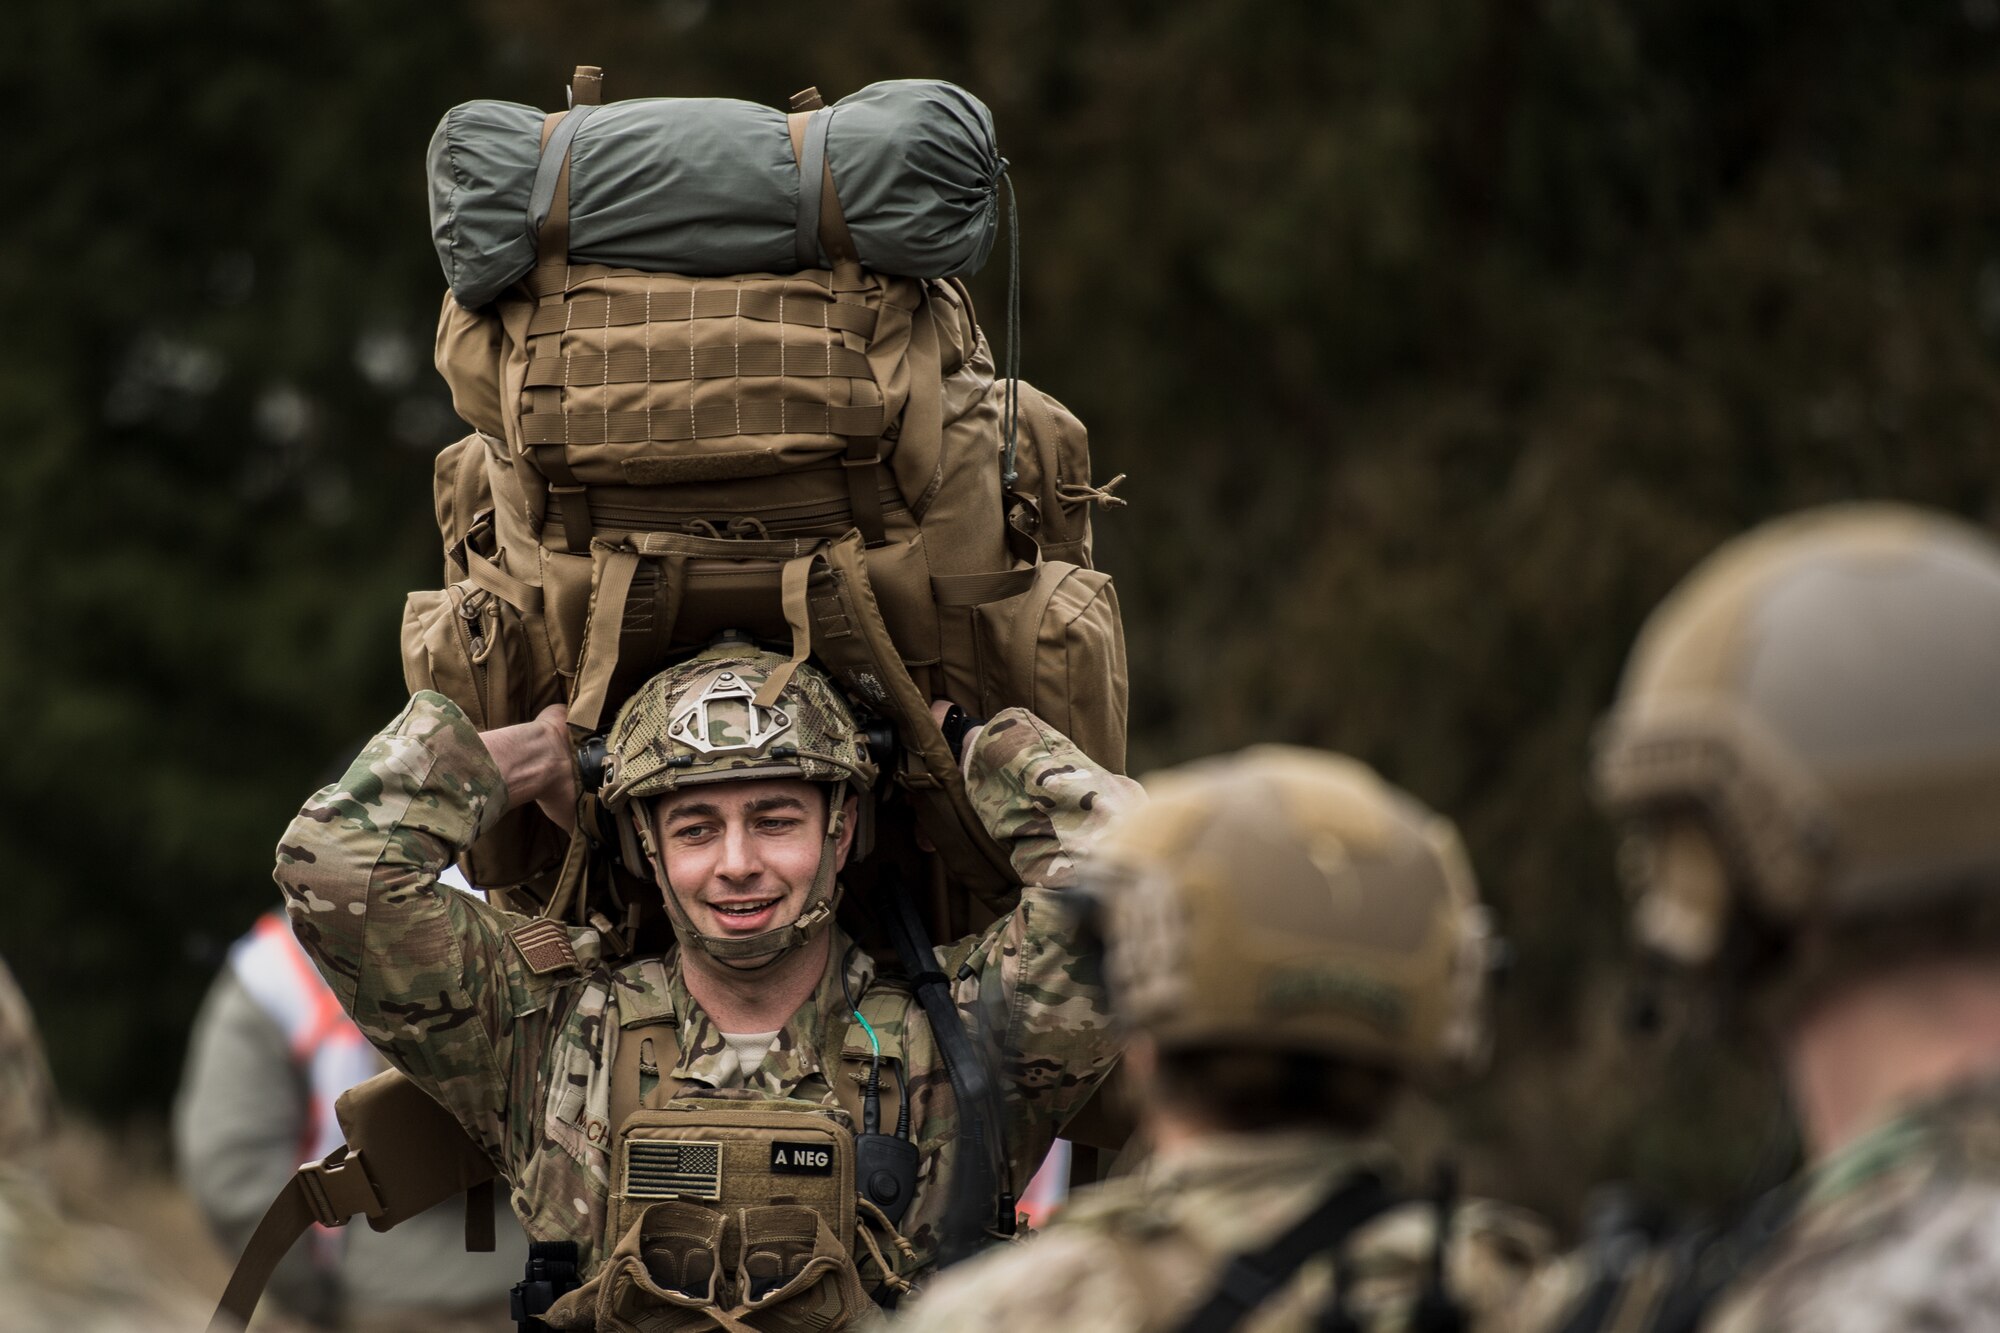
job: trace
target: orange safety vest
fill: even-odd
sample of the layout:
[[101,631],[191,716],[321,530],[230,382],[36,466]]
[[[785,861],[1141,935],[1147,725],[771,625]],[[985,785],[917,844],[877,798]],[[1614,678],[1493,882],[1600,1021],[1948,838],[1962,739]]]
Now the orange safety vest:
[[383,1068],[380,1058],[341,1007],[295,939],[285,913],[273,910],[260,918],[253,929],[232,947],[229,963],[234,975],[262,1012],[271,1018],[284,1036],[295,1065],[308,1084],[308,1122],[300,1128],[299,1161],[321,1159],[341,1143],[343,1135],[334,1115],[334,1103],[340,1094]]

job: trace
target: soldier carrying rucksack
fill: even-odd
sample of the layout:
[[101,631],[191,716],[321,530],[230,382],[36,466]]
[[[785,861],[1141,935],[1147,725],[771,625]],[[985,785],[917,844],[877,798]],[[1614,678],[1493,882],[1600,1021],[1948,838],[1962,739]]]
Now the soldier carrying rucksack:
[[[1083,430],[1057,403],[994,369],[960,282],[990,242],[1001,167],[983,106],[949,84],[880,84],[828,109],[811,94],[790,117],[737,102],[595,104],[595,71],[579,71],[576,107],[555,116],[481,103],[453,112],[433,143],[440,248],[455,289],[440,329],[439,362],[476,434],[440,455],[437,498],[450,587],[412,596],[403,639],[412,702],[285,834],[276,871],[299,938],[366,1035],[457,1124],[398,1134],[431,1104],[395,1083],[349,1095],[349,1150],[309,1169],[271,1224],[365,1214],[385,1226],[418,1205],[395,1175],[463,1188],[498,1173],[538,1250],[520,1300],[524,1327],[841,1327],[1013,1222],[1013,1192],[1116,1057],[1095,966],[1079,952],[1065,895],[1081,844],[1137,790],[1123,777],[1125,660],[1114,592],[1090,563],[1089,508],[1116,501],[1091,483]],[[783,254],[766,254],[770,173],[742,182],[748,231],[720,230],[722,258],[675,249],[694,234],[661,203],[652,236],[617,254],[606,183],[705,170],[714,189],[782,155]],[[915,278],[863,265],[893,241],[867,210],[899,186],[869,154],[927,169],[955,144],[970,176],[968,243]],[[457,858],[498,907],[439,890],[436,877]],[[451,234],[517,205],[492,248]],[[617,158],[637,141],[648,164],[635,178]],[[492,249],[503,277],[461,267]],[[508,248],[525,215],[526,261]]]
[[[833,918],[860,805],[876,769],[845,700],[815,666],[800,666],[769,707],[755,698],[788,659],[726,643],[656,677],[631,698],[610,733],[609,804],[644,847],[678,940],[667,954],[610,960],[603,932],[506,914],[436,884],[448,860],[509,811],[537,799],[556,812],[575,802],[568,736],[559,715],[481,735],[449,700],[424,692],[287,831],[277,869],[298,936],[365,1033],[456,1117],[497,1165],[532,1238],[574,1242],[584,1285],[543,1315],[551,1328],[619,1327],[653,1305],[719,1310],[757,1326],[804,1308],[836,1328],[928,1272],[939,1259],[951,1180],[985,1149],[968,1135],[937,1028],[907,982],[888,979]],[[1002,1176],[1020,1182],[1116,1055],[1096,975],[1072,943],[1075,915],[1061,899],[1077,848],[1132,790],[1025,710],[1007,710],[969,736],[968,787],[988,829],[1032,884],[1012,914],[933,955],[957,1011],[996,1042],[1002,1075],[993,1119]]]

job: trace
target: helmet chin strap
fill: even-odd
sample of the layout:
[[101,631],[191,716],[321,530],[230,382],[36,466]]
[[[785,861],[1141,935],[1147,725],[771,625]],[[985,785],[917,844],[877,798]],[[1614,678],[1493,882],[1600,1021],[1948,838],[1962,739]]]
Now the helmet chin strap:
[[839,783],[829,793],[829,817],[812,886],[800,915],[793,922],[750,936],[712,936],[699,933],[667,876],[664,857],[654,843],[652,831],[639,804],[633,804],[632,817],[660,888],[674,934],[683,948],[697,949],[741,974],[753,975],[769,969],[811,941],[834,920],[842,888],[837,875],[839,845],[845,822],[847,783]]

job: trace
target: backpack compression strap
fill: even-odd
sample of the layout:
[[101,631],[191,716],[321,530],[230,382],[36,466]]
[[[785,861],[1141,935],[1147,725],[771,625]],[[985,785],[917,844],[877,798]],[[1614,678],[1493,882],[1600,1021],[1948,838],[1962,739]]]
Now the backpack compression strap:
[[236,1264],[208,1328],[210,1333],[246,1326],[274,1269],[296,1240],[315,1223],[337,1227],[357,1215],[380,1211],[382,1205],[360,1161],[344,1144],[322,1161],[306,1163],[288,1182],[261,1219]]
[[1353,1231],[1397,1202],[1376,1175],[1364,1173],[1344,1183],[1303,1219],[1261,1249],[1236,1254],[1225,1267],[1212,1294],[1179,1325],[1176,1333],[1226,1333],[1285,1286],[1308,1259],[1337,1249]]

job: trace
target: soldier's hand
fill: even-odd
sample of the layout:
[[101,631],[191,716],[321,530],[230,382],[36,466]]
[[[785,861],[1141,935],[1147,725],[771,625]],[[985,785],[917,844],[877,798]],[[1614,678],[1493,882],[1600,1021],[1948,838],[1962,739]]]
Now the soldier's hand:
[[534,802],[566,833],[574,827],[578,794],[575,762],[564,705],[553,704],[543,710],[531,721],[480,733],[481,737],[501,774],[507,790],[510,810]]
[[935,699],[931,707],[931,716],[945,735],[955,757],[963,761],[964,753],[971,748],[984,724],[984,719],[974,718],[953,702],[945,699]]

